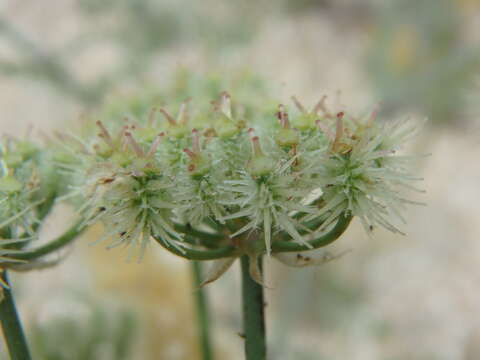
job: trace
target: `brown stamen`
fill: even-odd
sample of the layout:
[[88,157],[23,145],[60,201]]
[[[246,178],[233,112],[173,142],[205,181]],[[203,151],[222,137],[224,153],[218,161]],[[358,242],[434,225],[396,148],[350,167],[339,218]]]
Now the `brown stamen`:
[[340,143],[340,139],[342,138],[343,134],[343,120],[344,112],[339,112],[337,115],[336,126],[335,139],[332,145],[332,149],[335,150],[339,147]]
[[305,108],[295,96],[291,96],[291,98],[298,110],[303,113],[307,113],[306,109]]
[[146,156],[146,157],[150,157],[149,158],[154,156],[157,150],[159,145],[160,145],[161,141],[165,134],[163,132],[158,135],[157,135],[155,139],[152,143],[150,148]]
[[112,147],[113,147],[113,141],[108,131],[100,120],[99,119],[96,123],[96,125],[100,128],[101,132],[99,135],[106,143]]
[[327,125],[325,124],[319,119],[320,120],[316,120],[316,124],[320,129],[327,137],[327,138],[333,142],[334,140],[335,142],[335,135]]
[[197,129],[193,129],[192,132],[192,148],[194,153],[200,154],[200,138],[199,133]]
[[255,136],[251,138],[252,146],[252,150],[255,156],[262,156],[263,154],[260,144],[259,137],[257,136]]
[[164,115],[168,122],[172,125],[177,125],[177,123],[175,119],[163,108],[160,108],[159,111]]
[[190,160],[195,160],[197,156],[197,154],[190,150],[191,149],[186,148],[182,150],[192,159]]
[[287,111],[286,113],[285,108],[281,103],[278,108],[279,108],[277,115],[280,121],[281,127],[287,129],[290,127]]
[[131,147],[136,155],[140,157],[144,157],[145,155],[143,151],[140,146],[133,137],[131,133],[131,132],[126,131],[124,135],[128,143]]
[[315,106],[312,112],[316,114],[321,111],[325,116],[329,118],[333,118],[334,117],[332,113],[329,110],[326,105],[326,101],[327,97],[325,94]]

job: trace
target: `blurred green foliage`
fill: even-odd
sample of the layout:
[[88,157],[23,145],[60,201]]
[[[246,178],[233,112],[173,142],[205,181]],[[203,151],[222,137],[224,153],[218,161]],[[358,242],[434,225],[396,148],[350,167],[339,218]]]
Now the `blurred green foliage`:
[[285,355],[285,359],[328,359],[328,354],[314,354],[293,345],[290,334],[311,325],[320,331],[327,333],[340,333],[345,328],[349,328],[352,320],[363,310],[366,299],[366,294],[360,283],[356,283],[347,277],[340,274],[333,265],[301,269],[289,272],[287,281],[282,284],[281,294],[275,294],[278,302],[276,312],[279,316],[274,319],[272,352],[279,357]]
[[[164,87],[152,85],[127,93],[106,98],[105,105],[96,116],[106,122],[113,121],[120,121],[126,117],[136,121],[141,124],[146,122],[153,107],[164,106],[171,114],[176,114],[180,104],[187,100],[192,103],[194,112],[193,124],[195,120],[195,114],[202,111],[207,111],[212,107],[211,101],[218,99],[221,92],[226,91],[232,94],[233,108],[243,116],[252,118],[260,116],[254,113],[254,109],[258,107],[260,99],[264,99],[268,93],[268,87],[264,79],[245,69],[240,69],[230,72],[210,72],[206,74],[200,74],[181,67],[173,76],[171,81]],[[245,104],[241,109],[235,104]],[[272,115],[276,112],[272,108]]]
[[40,360],[90,360],[94,359],[111,360],[120,360],[131,359],[130,353],[134,342],[136,329],[136,320],[131,312],[124,310],[113,311],[95,303],[86,303],[82,305],[82,317],[77,314],[52,315],[43,323],[35,322],[30,331],[30,340],[33,350],[34,358]]
[[[173,47],[192,46],[205,53],[218,55],[251,39],[260,22],[260,17],[254,10],[258,8],[258,4],[252,1],[241,3],[226,3],[212,0],[196,3],[187,1],[115,0],[96,1],[92,0],[76,0],[77,16],[84,22],[79,32],[66,41],[60,48],[49,48],[48,43],[36,43],[12,20],[0,14],[0,39],[6,40],[15,51],[18,59],[10,60],[0,58],[0,72],[7,75],[42,80],[69,98],[86,106],[94,107],[100,104],[106,95],[115,89],[127,84],[143,84],[148,77],[152,66],[162,53]],[[98,51],[99,46],[116,52],[116,61],[93,80],[86,81],[74,71],[72,65],[78,58]],[[215,9],[216,16],[211,16],[211,9]]]
[[408,108],[420,111],[435,123],[456,123],[463,111],[465,94],[472,85],[471,81],[480,69],[480,47],[467,43],[462,25],[463,19],[460,4],[450,0],[406,0],[387,2],[377,8],[378,12],[374,18],[373,31],[368,57],[367,70],[378,97],[382,102],[382,107],[390,111]]

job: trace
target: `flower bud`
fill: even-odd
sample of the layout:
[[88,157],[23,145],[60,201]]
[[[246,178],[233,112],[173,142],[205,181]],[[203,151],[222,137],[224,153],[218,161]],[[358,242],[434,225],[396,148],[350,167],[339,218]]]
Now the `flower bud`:
[[218,136],[223,139],[227,139],[232,137],[240,132],[241,127],[242,127],[240,123],[234,120],[232,113],[231,97],[226,91],[221,94],[220,104],[214,104],[214,107],[217,112],[217,116],[215,122],[214,128]]
[[166,130],[167,134],[172,137],[178,139],[185,137],[189,132],[189,128],[188,121],[189,117],[188,110],[188,102],[186,101],[181,104],[177,119],[174,119],[163,107],[158,110],[163,114],[167,121],[167,125]]
[[183,150],[188,156],[190,160],[187,169],[190,175],[194,177],[200,177],[204,175],[209,171],[210,167],[210,163],[208,159],[201,153],[200,144],[200,137],[199,133],[197,129],[192,129],[192,149],[187,149],[187,148]]
[[299,136],[296,130],[290,128],[290,124],[288,119],[288,115],[285,111],[283,105],[280,105],[277,115],[280,121],[281,127],[275,135],[275,139],[278,145],[286,147],[292,147],[298,144],[300,140]]
[[[252,152],[252,156],[248,164],[248,169],[250,174],[255,177],[260,177],[270,174],[274,169],[274,164],[271,158],[267,157],[263,152],[260,145],[259,136],[251,136]],[[253,135],[253,129],[249,130],[250,135]]]
[[292,123],[294,127],[302,131],[312,130],[316,128],[316,122],[319,117],[318,113],[322,112],[324,118],[333,118],[333,116],[328,110],[325,105],[326,97],[324,95],[309,113],[298,99],[294,95],[291,98],[297,108],[300,112],[300,114],[292,119]]

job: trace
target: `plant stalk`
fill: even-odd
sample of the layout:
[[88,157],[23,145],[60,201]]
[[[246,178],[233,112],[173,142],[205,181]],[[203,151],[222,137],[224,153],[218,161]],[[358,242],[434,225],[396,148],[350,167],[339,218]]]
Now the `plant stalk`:
[[[16,308],[11,289],[9,288],[3,288],[3,298],[0,303],[0,320],[4,336],[10,356],[11,360],[30,360],[31,358],[30,354],[20,319],[19,319]],[[2,279],[6,284],[10,285],[8,279],[7,272],[3,271],[1,275]]]
[[[250,267],[250,258],[245,255],[241,257],[242,281],[243,315],[243,322],[245,341],[245,350],[246,360],[266,360],[266,345],[265,322],[264,312],[265,308],[263,286],[254,281],[250,275],[249,269]],[[260,257],[260,271],[262,268],[262,263]]]
[[199,341],[201,357],[202,360],[213,360],[214,358],[213,351],[211,343],[210,334],[211,323],[209,313],[207,294],[200,286],[202,282],[202,264],[198,261],[192,261],[191,264],[193,280],[193,285],[195,292],[194,296],[197,318]]

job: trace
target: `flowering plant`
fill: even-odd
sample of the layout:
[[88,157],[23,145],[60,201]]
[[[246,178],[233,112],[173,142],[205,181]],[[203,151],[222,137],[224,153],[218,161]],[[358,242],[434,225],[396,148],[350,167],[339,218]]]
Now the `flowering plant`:
[[[37,165],[47,156],[36,157],[32,155],[35,151],[19,142],[14,150],[9,146],[2,150],[2,177],[0,181],[0,221],[3,239],[0,251],[2,268],[12,266],[13,262],[32,260],[69,243],[87,226],[101,221],[106,233],[97,241],[110,240],[108,247],[122,246],[128,248],[128,258],[141,258],[154,241],[170,252],[190,260],[216,260],[203,284],[210,283],[222,275],[238,257],[243,259],[246,313],[247,354],[266,352],[259,326],[249,325],[264,305],[252,302],[252,292],[262,295],[261,257],[271,256],[290,265],[301,266],[327,261],[336,256],[326,254],[320,259],[302,255],[306,251],[326,246],[340,237],[354,217],[358,217],[368,234],[378,227],[401,234],[398,224],[405,221],[402,214],[406,205],[417,203],[404,197],[400,190],[419,190],[412,184],[420,179],[409,173],[408,166],[412,158],[398,153],[401,146],[415,134],[418,128],[412,121],[378,123],[375,110],[366,116],[357,117],[342,109],[335,111],[328,109],[325,96],[309,111],[296,98],[292,98],[295,109],[288,111],[283,104],[274,109],[260,107],[254,115],[245,113],[243,105],[233,101],[228,93],[223,92],[210,108],[201,107],[196,112],[191,100],[182,102],[175,117],[170,108],[152,108],[148,116],[122,119],[102,119],[87,127],[81,136],[60,132],[48,149],[50,167]],[[82,219],[67,234],[42,248],[27,250],[14,245],[34,238],[43,203],[57,196],[77,206]],[[54,184],[54,190],[41,191],[42,181]],[[43,181],[39,169],[49,169],[53,166],[56,172],[46,171]],[[297,253],[292,259],[287,253]]]

